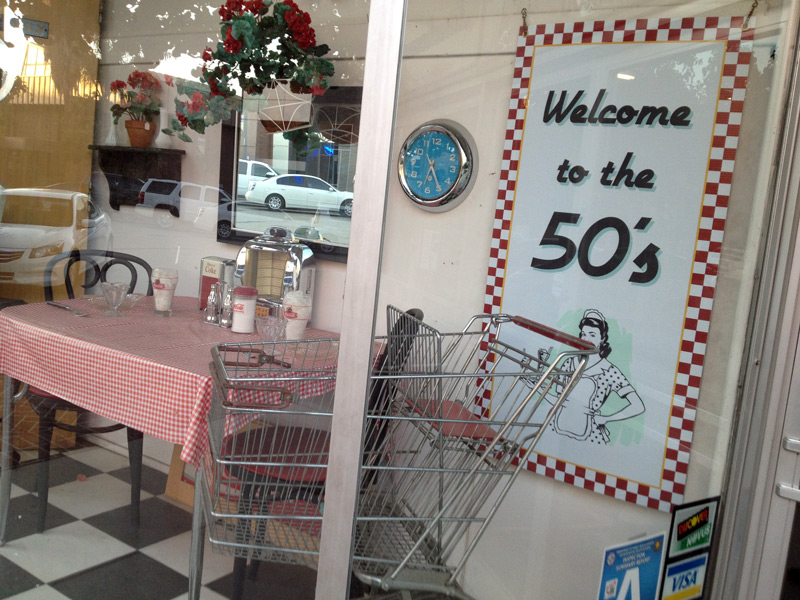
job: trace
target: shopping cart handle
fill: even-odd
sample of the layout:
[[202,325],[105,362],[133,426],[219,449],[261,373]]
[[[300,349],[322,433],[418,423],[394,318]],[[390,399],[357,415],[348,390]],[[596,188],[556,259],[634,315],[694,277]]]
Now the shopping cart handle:
[[555,341],[563,343],[579,350],[596,350],[594,345],[571,335],[537,322],[532,321],[524,317],[518,316],[513,316],[512,320],[515,324],[537,333]]

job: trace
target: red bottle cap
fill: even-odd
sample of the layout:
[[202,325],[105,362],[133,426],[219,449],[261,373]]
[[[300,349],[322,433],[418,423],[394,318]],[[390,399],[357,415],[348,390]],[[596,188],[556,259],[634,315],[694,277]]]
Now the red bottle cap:
[[249,296],[257,296],[258,292],[257,288],[253,287],[245,286],[236,286],[233,291],[234,295]]

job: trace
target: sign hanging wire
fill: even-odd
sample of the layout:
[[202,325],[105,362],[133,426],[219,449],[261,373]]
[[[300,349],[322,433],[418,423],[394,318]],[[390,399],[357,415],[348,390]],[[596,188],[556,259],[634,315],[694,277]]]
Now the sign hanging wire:
[[749,11],[749,12],[745,18],[743,26],[743,30],[749,29],[750,20],[755,10],[759,4],[759,0],[753,0],[753,2]]
[[[527,16],[527,10],[526,8],[522,8],[521,12],[522,22],[522,35],[527,36],[528,34],[528,29],[526,20]],[[757,0],[754,1],[757,3]]]

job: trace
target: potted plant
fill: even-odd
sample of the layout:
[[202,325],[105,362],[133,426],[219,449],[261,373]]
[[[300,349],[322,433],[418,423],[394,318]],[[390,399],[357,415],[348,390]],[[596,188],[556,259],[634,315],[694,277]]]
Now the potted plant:
[[127,77],[127,82],[120,80],[113,81],[110,87],[112,94],[116,94],[118,101],[112,105],[111,110],[114,117],[113,121],[115,126],[123,115],[128,115],[129,119],[125,124],[132,147],[148,147],[155,131],[154,117],[159,114],[160,102],[153,96],[161,87],[157,78],[150,73],[135,70]]
[[[175,133],[183,141],[191,141],[185,130],[190,129],[201,134],[210,126],[229,118],[232,111],[241,108],[243,97],[248,105],[255,99],[259,100],[258,110],[262,120],[270,120],[276,131],[290,131],[310,126],[310,118],[295,107],[305,102],[310,106],[311,96],[323,94],[329,85],[328,78],[334,74],[333,64],[322,57],[330,51],[326,44],[317,45],[315,32],[310,23],[310,16],[292,0],[228,0],[219,10],[221,21],[221,39],[214,49],[206,48],[202,55],[204,63],[200,82],[177,82],[176,117],[171,120],[167,133]],[[267,111],[282,107],[283,123],[268,116]],[[301,144],[307,134],[295,132],[287,138]],[[283,89],[285,93],[281,98],[276,91]],[[308,100],[303,100],[301,94],[308,94]]]

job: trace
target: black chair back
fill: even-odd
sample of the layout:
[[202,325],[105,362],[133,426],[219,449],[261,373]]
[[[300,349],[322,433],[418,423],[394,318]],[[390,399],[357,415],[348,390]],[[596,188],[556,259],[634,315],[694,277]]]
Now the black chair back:
[[[71,276],[71,268],[76,264],[83,266],[82,272],[85,279],[81,286],[86,290],[102,282],[107,281],[107,275],[110,269],[116,265],[120,265],[127,268],[129,276],[129,286],[128,293],[133,293],[140,275],[137,271],[137,266],[145,276],[147,284],[147,295],[151,296],[153,292],[151,278],[152,268],[147,262],[140,258],[130,254],[105,250],[83,249],[77,249],[56,255],[46,265],[44,275],[44,285],[45,299],[49,301],[53,300],[53,273],[57,265],[63,261],[63,278],[67,293],[69,298],[75,298],[74,287]],[[115,275],[120,271],[116,268]]]
[[[400,373],[407,359],[424,316],[422,309],[412,308],[401,314],[389,333],[385,350],[378,360],[373,373],[379,377],[373,379],[367,404],[368,415],[365,429],[362,462],[362,467],[375,467],[381,460],[384,443],[389,427],[389,420],[380,418],[389,414],[392,401],[391,382],[384,378],[392,373]],[[372,469],[362,469],[361,489],[365,491],[374,481],[378,471]]]

